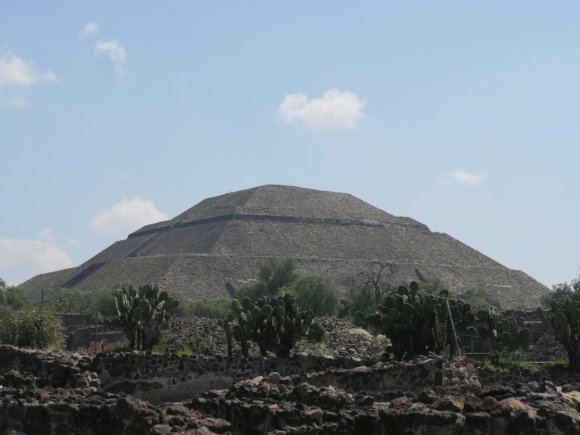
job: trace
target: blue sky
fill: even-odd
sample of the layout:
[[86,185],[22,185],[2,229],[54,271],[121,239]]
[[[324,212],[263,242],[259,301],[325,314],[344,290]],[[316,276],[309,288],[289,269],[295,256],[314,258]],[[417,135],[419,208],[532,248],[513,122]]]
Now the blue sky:
[[436,231],[445,232],[511,268],[520,269],[549,286],[578,276],[580,156],[580,5],[576,2],[492,1],[474,2],[212,1],[135,2],[3,1],[0,16],[0,277],[14,285],[38,273],[77,265],[142,225],[175,215],[207,197],[264,184],[285,184],[350,193],[392,214],[414,217]]

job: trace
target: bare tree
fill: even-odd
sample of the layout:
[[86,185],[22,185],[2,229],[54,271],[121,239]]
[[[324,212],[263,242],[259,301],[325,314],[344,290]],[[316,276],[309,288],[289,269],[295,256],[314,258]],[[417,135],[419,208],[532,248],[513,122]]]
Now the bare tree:
[[356,274],[351,277],[352,283],[352,292],[356,292],[364,288],[369,288],[373,293],[376,305],[380,304],[383,296],[397,289],[394,280],[394,276],[398,270],[398,266],[392,263],[387,262],[383,263],[378,261],[374,261],[370,263],[369,268]]

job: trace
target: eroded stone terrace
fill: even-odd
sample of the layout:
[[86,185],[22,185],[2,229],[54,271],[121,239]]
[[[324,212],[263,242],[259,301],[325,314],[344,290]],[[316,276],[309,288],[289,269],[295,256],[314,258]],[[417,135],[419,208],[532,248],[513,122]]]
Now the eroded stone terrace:
[[[372,359],[322,357],[303,354],[286,361],[273,358],[260,358],[247,360],[205,356],[195,357],[160,356],[140,352],[90,355],[23,350],[8,346],[0,346],[0,398],[0,430],[12,429],[31,434],[92,433],[126,434],[199,433],[385,433],[479,434],[514,433],[580,433],[580,376],[565,371],[525,370],[510,375],[477,368],[467,360],[459,358],[453,360],[432,356],[408,362],[391,362]],[[137,397],[141,395],[169,399],[157,405]],[[187,394],[171,400],[171,393]],[[218,379],[224,380],[224,386],[215,385]]]

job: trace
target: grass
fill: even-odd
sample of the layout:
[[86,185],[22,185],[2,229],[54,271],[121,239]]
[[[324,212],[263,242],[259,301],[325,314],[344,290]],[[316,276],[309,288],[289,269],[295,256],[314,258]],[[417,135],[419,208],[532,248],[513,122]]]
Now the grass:
[[504,372],[509,372],[524,369],[564,369],[568,367],[568,360],[565,358],[556,359],[548,362],[534,362],[516,359],[511,359],[505,358],[495,362],[488,359],[483,362],[482,367],[493,371]]

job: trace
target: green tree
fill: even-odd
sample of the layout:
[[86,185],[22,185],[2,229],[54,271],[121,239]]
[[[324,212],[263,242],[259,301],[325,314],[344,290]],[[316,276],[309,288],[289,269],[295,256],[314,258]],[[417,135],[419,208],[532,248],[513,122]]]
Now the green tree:
[[0,314],[4,313],[11,310],[20,309],[30,306],[30,302],[25,293],[21,288],[10,286],[5,285],[4,280],[0,285]]
[[240,299],[247,297],[253,300],[263,296],[275,296],[281,293],[281,290],[291,288],[296,281],[300,276],[296,269],[298,265],[297,260],[293,258],[272,258],[267,260],[260,265],[258,276],[259,282],[254,285],[245,287],[236,292],[236,298]]
[[501,310],[501,304],[499,299],[488,291],[481,289],[470,289],[456,296],[459,298],[470,304],[474,310],[486,310],[492,308],[497,310]]
[[336,315],[340,304],[340,292],[329,278],[325,277],[309,276],[305,276],[298,279],[293,286],[292,292],[296,298],[296,302],[301,309],[311,311],[316,315]]
[[43,303],[45,308],[59,314],[88,314],[88,313],[92,306],[91,295],[76,288],[62,288],[49,293],[45,292]]
[[61,319],[53,313],[49,311],[34,307],[8,311],[0,319],[0,342],[21,347],[26,347],[45,348],[52,345],[61,345],[64,339],[64,330]]
[[570,283],[566,282],[556,284],[552,286],[552,292],[543,296],[541,302],[544,307],[549,308],[552,300],[562,300],[566,298],[571,296],[575,292],[580,292],[580,276],[579,278],[573,279]]

